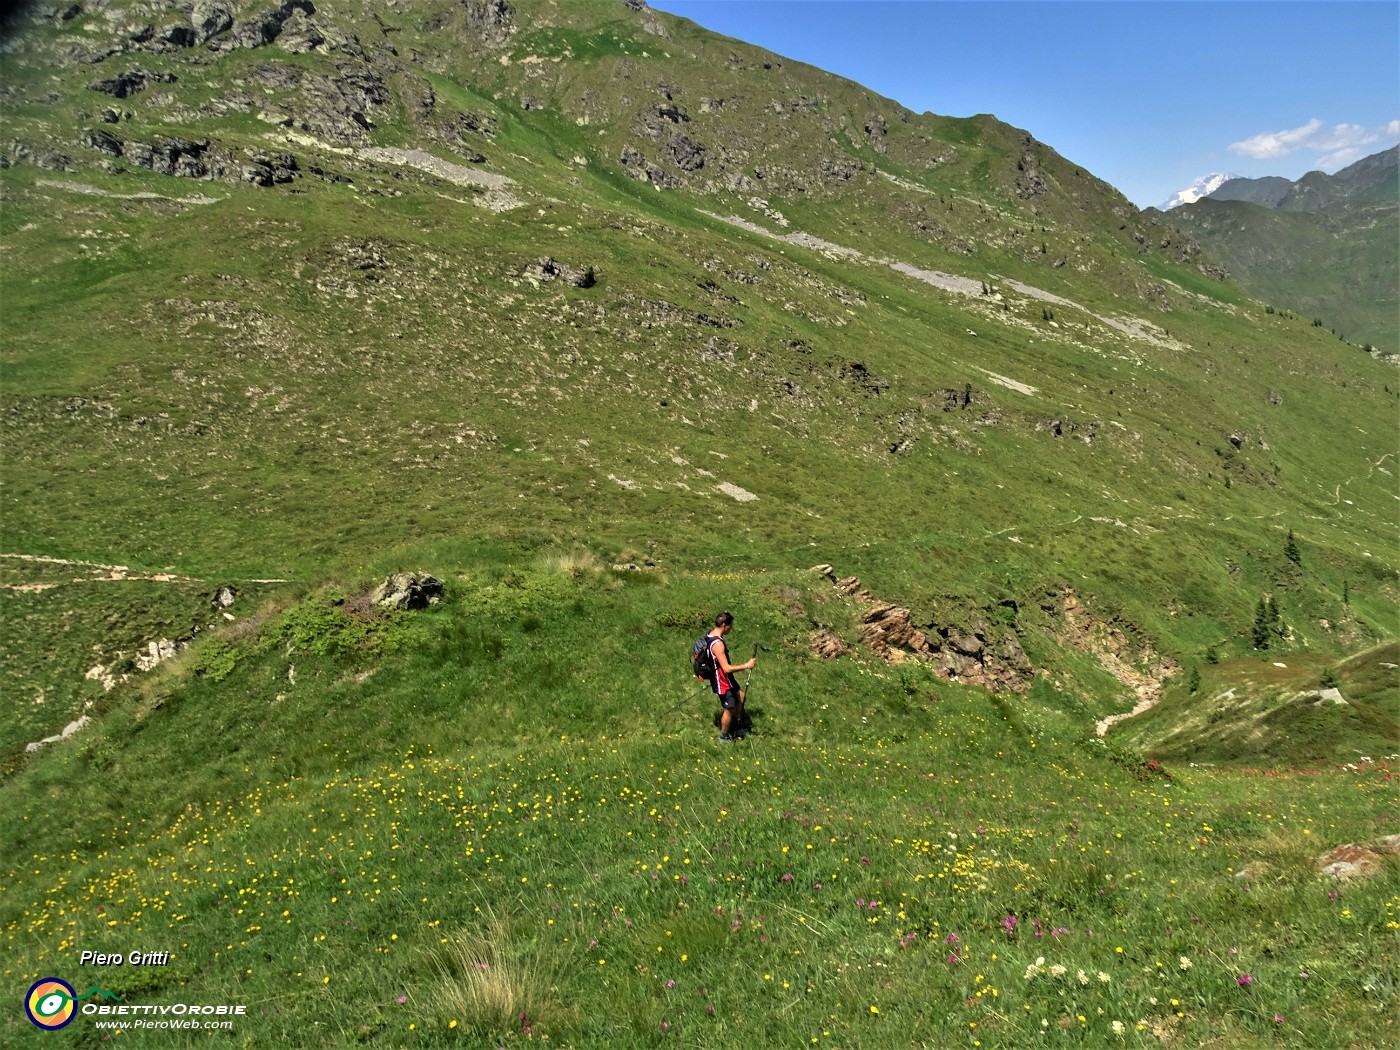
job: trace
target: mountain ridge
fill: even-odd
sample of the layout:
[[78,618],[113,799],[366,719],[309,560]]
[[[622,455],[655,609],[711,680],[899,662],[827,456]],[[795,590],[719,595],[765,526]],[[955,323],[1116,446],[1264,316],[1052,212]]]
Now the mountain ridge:
[[1276,177],[1231,180],[1202,200],[1173,210],[1163,221],[1171,222],[1200,244],[1252,291],[1280,308],[1302,311],[1336,334],[1371,345],[1390,357],[1400,351],[1400,248],[1400,147],[1392,147],[1359,161],[1334,175],[1313,171],[1294,181]]

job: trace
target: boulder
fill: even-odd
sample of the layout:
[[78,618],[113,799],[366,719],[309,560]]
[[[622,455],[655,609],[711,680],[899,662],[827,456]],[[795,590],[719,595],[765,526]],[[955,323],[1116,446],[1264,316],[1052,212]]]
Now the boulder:
[[809,648],[813,655],[819,659],[833,659],[846,653],[850,649],[841,639],[828,630],[821,627],[812,631],[809,640]]
[[233,6],[231,0],[195,0],[190,16],[198,41],[202,43],[232,27],[233,21]]
[[107,94],[119,99],[124,99],[140,92],[153,83],[174,83],[178,79],[174,74],[153,72],[141,69],[134,69],[119,74],[114,77],[94,82],[88,85],[88,89]]
[[498,48],[505,44],[516,31],[513,7],[504,0],[462,0],[468,26],[481,40],[487,47]]
[[388,576],[370,595],[370,602],[379,607],[405,609],[420,609],[439,602],[444,594],[444,582],[426,573],[398,573]]
[[1378,853],[1367,847],[1351,843],[1339,847],[1317,858],[1316,863],[1320,875],[1332,877],[1338,881],[1345,882],[1374,877],[1380,872],[1383,861]]
[[705,148],[682,133],[672,138],[669,149],[672,157],[676,164],[684,171],[696,171],[703,167],[705,162],[704,158]]

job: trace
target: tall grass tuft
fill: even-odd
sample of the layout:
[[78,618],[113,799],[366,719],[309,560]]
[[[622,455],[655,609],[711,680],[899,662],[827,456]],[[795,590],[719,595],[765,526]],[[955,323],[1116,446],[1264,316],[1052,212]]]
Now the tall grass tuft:
[[591,551],[577,546],[568,551],[552,551],[544,553],[539,557],[538,564],[541,571],[575,577],[596,575],[604,569],[603,562]]
[[440,948],[434,959],[440,978],[432,1004],[454,1018],[460,1018],[467,1028],[498,1030],[503,1027],[520,1025],[522,1020],[535,1019],[547,1010],[551,988],[549,971],[534,942],[512,947],[510,924],[487,908],[481,910],[484,921],[477,929],[466,931]]

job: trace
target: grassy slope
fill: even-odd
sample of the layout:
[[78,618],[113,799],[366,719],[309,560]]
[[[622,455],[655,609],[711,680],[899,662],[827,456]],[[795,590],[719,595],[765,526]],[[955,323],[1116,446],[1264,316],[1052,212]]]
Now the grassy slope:
[[[1394,829],[1394,791],[1383,767],[1224,773],[1178,768],[1173,781],[1083,737],[1059,705],[1032,697],[1012,704],[858,655],[815,662],[803,652],[808,615],[852,637],[858,609],[802,573],[617,574],[576,567],[475,565],[437,609],[383,624],[349,651],[320,656],[287,641],[314,621],[313,647],[359,633],[305,602],[236,646],[232,663],[194,661],[112,704],[94,733],[31,764],[8,781],[2,831],[16,859],[0,914],[12,979],[74,970],[73,950],[125,950],[134,942],[175,953],[169,968],[102,970],[102,984],[131,1002],[219,1000],[254,1004],[236,1031],[253,1045],[477,1045],[646,1046],[681,1037],[708,1045],[1025,1045],[1047,1028],[1068,1045],[1105,1046],[1118,1022],[1133,1045],[1169,1040],[1243,1047],[1386,1042],[1398,870],[1339,892],[1315,878],[1309,859],[1340,841],[1370,841]],[[773,645],[750,686],[758,737],[719,751],[707,702],[686,696],[673,663],[705,612],[722,602],[740,615],[739,649],[757,635]],[[76,1024],[56,1042],[82,1042]]]

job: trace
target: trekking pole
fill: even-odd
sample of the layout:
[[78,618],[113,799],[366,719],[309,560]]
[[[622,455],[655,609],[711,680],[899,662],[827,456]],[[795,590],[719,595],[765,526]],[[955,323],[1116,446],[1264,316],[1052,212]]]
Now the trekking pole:
[[[758,651],[768,652],[772,651],[768,647],[759,643],[754,643],[753,654],[755,661]],[[755,668],[750,668],[749,672],[744,684],[744,691],[747,698],[749,686],[751,682]]]
[[667,717],[696,696],[707,687],[710,683],[702,681],[700,686],[687,695],[678,703],[663,714],[663,718]]
[[[751,667],[746,678],[743,689],[745,706],[746,706],[752,679],[755,668]],[[754,643],[753,657],[756,661],[758,651],[768,652],[772,651],[768,647],[759,643]],[[745,719],[748,715],[745,713]]]

